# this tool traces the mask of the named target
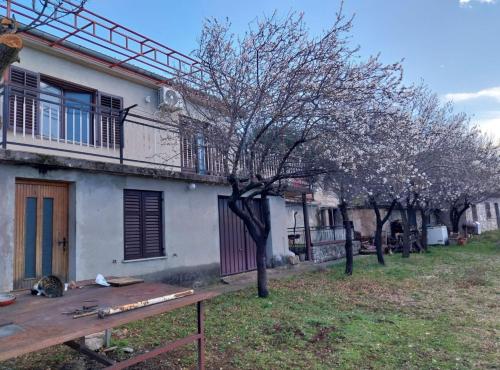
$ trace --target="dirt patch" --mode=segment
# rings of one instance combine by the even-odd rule
[[[486,269],[483,267],[479,267],[474,269],[467,269],[464,273],[464,277],[456,281],[456,286],[460,288],[467,289],[474,287],[485,286],[488,284],[486,273]]]
[[[318,332],[309,340],[309,342],[314,343],[320,342],[325,340],[328,336],[331,333],[337,330],[338,329],[334,326],[329,326],[331,327],[323,327],[319,328]]]

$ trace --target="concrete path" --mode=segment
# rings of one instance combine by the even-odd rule
[[[300,263],[296,265],[288,265],[267,269],[268,280],[281,279],[313,271],[319,271],[333,265],[345,264],[345,258],[321,263],[313,263],[308,261]],[[206,291],[216,291],[222,294],[239,290],[256,285],[257,277],[257,271],[248,272],[234,275],[223,277],[220,282],[215,284],[203,287],[199,290]],[[363,255],[357,255],[355,259],[368,257]]]

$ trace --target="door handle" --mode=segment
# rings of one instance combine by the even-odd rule
[[[63,237],[63,239],[58,241],[58,245],[63,247],[63,250],[66,250],[67,242],[67,241],[66,237]]]

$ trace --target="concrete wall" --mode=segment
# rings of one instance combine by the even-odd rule
[[[290,202],[286,202],[287,222],[287,228],[294,228],[294,214],[296,211],[296,228],[304,228],[304,216],[302,203]],[[309,223],[311,227],[319,225],[318,212],[319,209],[317,204],[313,203],[308,203],[308,209]]]
[[[354,230],[361,233],[361,236],[366,237],[373,237],[375,233],[376,227],[376,221],[375,214],[373,209],[367,209],[358,208],[349,210],[351,219],[354,224]],[[390,223],[396,220],[401,220],[401,214],[399,210],[393,210],[386,223],[384,224],[383,231],[390,233]],[[417,226],[421,229],[421,218],[419,212],[417,212]],[[387,210],[381,208],[381,217],[383,218],[387,214]]]
[[[137,275],[173,282],[197,279],[202,275],[218,276],[220,255],[219,246],[218,195],[228,195],[229,187],[197,183],[195,190],[188,190],[188,183],[181,181],[90,173],[76,170],[54,170],[42,175],[32,167],[0,164],[0,235],[0,291],[12,290],[14,235],[15,194],[15,178],[22,178],[70,182],[69,227],[70,255],[70,277],[77,280],[92,279],[99,273],[118,276]],[[132,261],[124,261],[123,222],[123,189],[155,190],[164,192],[165,257],[147,260]],[[286,212],[283,199],[279,198],[270,199],[272,226],[268,250],[270,258],[284,255],[287,249],[285,224]]]
[[[285,204],[285,200],[280,197],[269,197],[269,203],[271,215],[271,234],[268,239],[267,252],[268,262],[271,266],[284,264],[286,260],[286,256],[290,254],[288,247],[288,241],[286,225],[288,218],[288,213]]]
[[[333,242],[328,244],[316,244],[312,246],[312,259],[314,263],[319,263],[342,258],[346,256],[345,247],[345,242],[341,241],[337,242]],[[361,247],[360,241],[353,241],[353,255],[358,255]]]
[[[492,198],[483,202],[476,204],[477,216],[478,216],[477,221],[480,223],[482,232],[487,231],[494,230],[498,229],[497,219],[500,215],[496,215],[495,204],[498,204],[500,208],[500,198]],[[473,223],[472,207],[466,210],[465,219],[467,223]],[[489,203],[490,207],[490,212],[491,214],[489,218],[486,211],[486,203]]]

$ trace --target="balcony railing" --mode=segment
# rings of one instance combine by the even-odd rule
[[[116,150],[120,148],[122,111],[111,107],[106,107],[80,101],[43,91],[6,86],[4,92],[8,121],[8,127],[12,133],[13,144],[23,144],[17,138],[24,142],[28,139],[35,141],[71,144],[82,147],[90,147],[111,150]]]
[[[61,155],[81,159],[91,159],[108,162],[176,170],[181,170],[179,149],[174,150],[171,141],[179,142],[178,130],[174,126],[158,120],[152,115],[140,114],[116,107],[114,102],[104,105],[80,100],[43,90],[7,84],[1,87],[2,111],[2,127],[1,144],[4,149],[9,148],[50,155]]]
[[[87,101],[62,94],[13,84],[6,84],[0,88],[3,101],[1,140],[2,147],[22,150],[46,155],[63,155],[74,158],[93,160],[131,165],[197,173],[203,175],[226,176],[223,152],[217,148],[208,144],[202,136],[197,135],[186,137],[180,133],[178,126],[158,119],[153,114],[139,113],[133,109],[124,109],[113,100],[99,98],[99,101],[107,104],[94,104],[87,93]],[[273,176],[279,161],[268,160],[260,173],[264,178]],[[300,188],[303,182],[294,178],[290,183],[292,187]],[[247,163],[243,161],[241,172],[247,171]],[[294,162],[292,166],[298,167]]]
[[[345,230],[344,226],[324,226],[310,227],[311,241],[312,244],[325,243],[345,240]],[[305,248],[306,243],[305,234],[305,227],[297,227],[295,228],[288,228],[288,238],[289,248],[293,250],[295,248],[299,249],[301,248]]]

